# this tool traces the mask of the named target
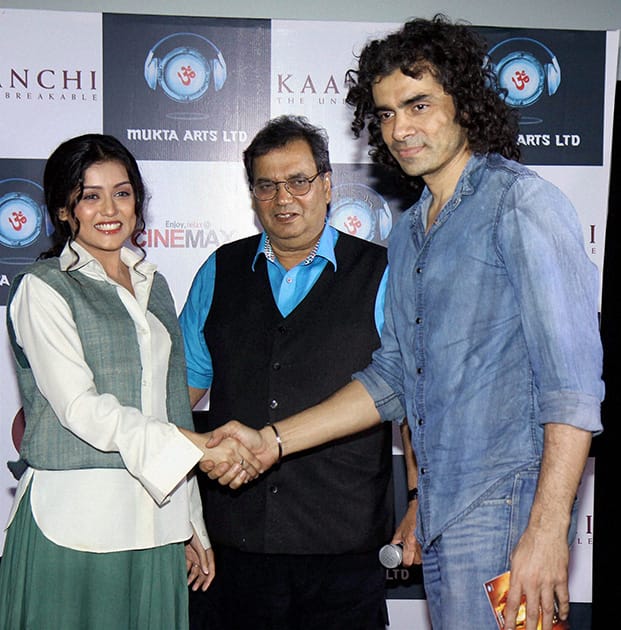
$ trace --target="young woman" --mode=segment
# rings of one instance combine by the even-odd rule
[[[256,476],[254,455],[232,440],[220,449],[205,449],[205,437],[193,432],[181,338],[172,297],[165,280],[137,247],[126,247],[144,227],[145,189],[135,159],[120,142],[111,136],[91,134],[70,139],[59,146],[47,161],[44,176],[45,201],[54,230],[54,246],[14,279],[7,307],[7,321],[27,423],[19,454],[25,470],[19,481],[0,566],[0,629],[95,630],[180,630],[188,627],[187,587],[206,589],[215,574],[193,469],[200,461],[226,462],[247,470],[246,480]]]

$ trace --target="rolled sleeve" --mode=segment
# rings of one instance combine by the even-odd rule
[[[352,378],[360,381],[372,397],[383,421],[401,421],[406,414],[405,406],[403,370],[404,369],[400,345],[397,338],[392,306],[392,298],[393,292],[392,283],[394,279],[385,272],[383,280],[388,280],[384,290],[384,320],[381,335],[381,346],[373,354],[371,364],[365,369],[354,374]]]
[[[534,177],[518,181],[511,190],[498,229],[498,246],[520,305],[522,326],[537,390],[540,424],[563,423],[597,433],[601,431],[600,403],[604,395],[604,386],[601,378],[603,361],[598,316],[598,269],[586,255],[581,229],[576,211],[562,192],[544,180]]]
[[[382,421],[395,421],[400,423],[406,414],[398,396],[385,380],[374,370],[373,366],[368,366],[365,370],[355,373],[352,378],[358,380],[366,389],[373,399]]]
[[[601,402],[599,397],[580,393],[559,391],[547,393],[540,397],[541,424],[553,423],[566,424],[591,432],[596,435],[602,432],[601,415],[600,411]]]

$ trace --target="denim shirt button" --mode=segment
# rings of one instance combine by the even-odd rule
[[[421,324],[422,322],[422,317],[418,317],[415,319],[415,323],[417,324]]]

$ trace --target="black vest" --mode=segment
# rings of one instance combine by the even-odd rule
[[[253,272],[251,265],[260,237],[255,236],[221,247],[216,254],[216,276],[213,301],[205,326],[205,335],[213,363],[214,374],[206,426],[211,429],[233,418],[258,428],[316,404],[350,381],[352,373],[366,366],[379,342],[374,319],[374,307],[379,284],[387,262],[384,248],[341,233],[336,244],[337,272],[329,263],[309,293],[288,317],[283,318],[274,302],[264,256],[259,256]],[[390,423],[364,433],[290,457],[239,491],[232,491],[203,477],[202,492],[209,535],[214,542],[242,550],[263,553],[313,554],[369,551],[383,544],[392,536],[393,502]]]

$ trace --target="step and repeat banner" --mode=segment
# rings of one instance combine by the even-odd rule
[[[301,114],[328,130],[334,174],[331,222],[344,232],[385,244],[396,217],[415,200],[400,188],[396,177],[370,163],[365,139],[355,140],[349,128],[351,113],[346,104],[345,73],[366,41],[397,29],[400,24],[181,17],[0,9],[0,315],[4,321],[9,284],[16,273],[50,245],[51,227],[45,213],[41,182],[46,157],[63,139],[90,131],[114,134],[130,148],[138,160],[150,193],[146,228],[140,243],[169,280],[180,311],[195,271],[219,245],[259,231],[253,212],[241,158],[246,145],[269,118],[284,113]],[[589,256],[602,270],[610,167],[612,117],[619,32],[477,27],[489,41],[489,58],[512,104],[521,110],[520,140],[524,161],[565,191],[579,211]],[[1,396],[0,401],[0,523],[5,524],[16,485],[4,462],[18,458],[15,446],[24,422],[4,323],[0,327]],[[593,524],[593,482],[597,462],[590,460],[580,490],[582,500],[578,536],[572,550],[571,602],[591,602]],[[429,629],[420,568],[387,570],[391,629]],[[398,519],[405,508],[405,485],[400,439],[395,431],[394,454]]]

